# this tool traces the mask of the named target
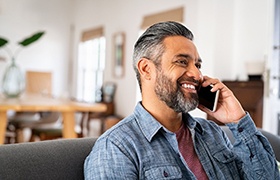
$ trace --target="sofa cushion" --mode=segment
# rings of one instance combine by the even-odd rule
[[[83,164],[86,157],[90,152],[93,146],[96,139],[92,138],[81,138],[77,139],[63,139],[57,140],[36,142],[30,143],[22,143],[18,144],[4,145],[0,146],[0,180],[14,180],[27,179],[31,180],[34,179],[46,180],[63,179],[72,180],[84,179],[83,170]]]

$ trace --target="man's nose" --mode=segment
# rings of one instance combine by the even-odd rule
[[[196,80],[201,81],[203,80],[203,76],[200,70],[194,65],[190,66],[187,68],[187,69],[186,73],[188,77],[191,77]]]

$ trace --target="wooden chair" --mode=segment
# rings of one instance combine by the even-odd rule
[[[114,103],[112,102],[108,103],[106,103],[104,104],[108,107],[107,108],[106,112],[102,112],[98,113],[94,112],[83,112],[82,115],[82,120],[81,120],[85,125],[84,136],[89,136],[90,128],[90,122],[93,120],[99,120],[101,124],[100,130],[99,134],[101,134],[106,130],[106,126],[105,122],[108,117],[110,117],[114,116]]]
[[[31,128],[31,135],[30,142],[32,142],[36,141],[36,138],[39,138],[40,141],[48,140],[59,139],[63,137],[62,130],[63,132],[63,130],[62,126],[54,126],[52,127],[37,127]],[[83,122],[82,122],[78,125],[81,127],[81,131],[77,132],[78,138],[84,137],[83,132]]]
[[[37,128],[39,126],[41,127],[45,125],[48,125],[56,123],[59,119],[60,115],[60,113],[56,112],[16,112],[14,116],[10,117],[9,118],[9,122],[8,124],[9,130],[13,129],[16,135],[16,139],[15,142],[23,142],[23,129],[25,128],[29,128],[32,130],[33,128]],[[51,72],[45,72],[27,71],[26,74],[26,89],[25,93],[34,93],[39,94],[45,96],[52,96],[52,76]]]
[[[38,93],[44,95],[51,96],[52,94],[52,73],[50,72],[43,72],[27,71],[26,74],[26,88],[25,88],[27,93]]]

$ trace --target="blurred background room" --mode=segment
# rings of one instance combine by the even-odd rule
[[[135,105],[141,98],[135,75],[132,66],[132,56],[134,43],[142,32],[150,25],[159,21],[172,20],[184,23],[194,34],[194,40],[203,61],[202,73],[210,76],[219,78],[232,88],[246,110],[251,113],[256,122],[257,126],[275,134],[280,134],[280,112],[279,71],[280,7],[279,0],[189,0],[132,0],[0,0],[0,37],[9,40],[9,47],[13,52],[19,41],[37,32],[43,31],[44,35],[37,41],[22,50],[16,58],[16,63],[24,74],[28,71],[52,72],[51,92],[53,97],[71,98],[81,102],[104,102],[111,110],[108,114],[97,116],[95,115],[91,118],[109,117],[119,119],[132,113]],[[0,93],[3,93],[2,82],[5,70],[10,65],[11,57],[0,47]],[[203,112],[196,110],[191,113],[196,116],[207,117]],[[103,130],[98,127],[92,135],[97,136],[105,130],[103,125]],[[78,116],[90,116],[83,114]]]

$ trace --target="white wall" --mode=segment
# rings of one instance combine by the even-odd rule
[[[70,23],[72,19],[72,0],[50,0],[46,1],[40,0],[2,0],[0,3],[0,36],[6,38],[11,42],[7,45],[14,51],[17,43],[35,32],[43,30],[47,33],[38,41],[22,50],[17,59],[17,62],[23,71],[28,70],[53,71],[53,91],[54,95],[59,96],[68,89],[67,85],[68,77],[69,53],[69,49],[70,45],[69,41],[70,37]],[[1,78],[5,67],[9,64],[7,62],[0,62]],[[8,62],[9,60],[9,56],[0,48],[0,56],[5,57]]]
[[[32,69],[53,70],[55,74],[55,90],[57,94],[62,93],[68,89],[73,95],[75,91],[75,69],[77,57],[77,47],[82,31],[92,28],[101,26],[105,27],[106,45],[107,49],[105,81],[114,81],[118,85],[115,99],[117,114],[125,116],[133,111],[136,99],[136,81],[132,66],[132,56],[133,46],[138,36],[143,16],[183,6],[185,8],[184,23],[195,33],[195,41],[203,61],[202,71],[206,74],[226,80],[246,79],[245,61],[263,59],[268,51],[271,35],[271,16],[273,0],[178,0],[132,0],[53,0],[44,1],[40,0],[1,0],[0,5],[0,36],[10,37],[14,41],[38,29],[43,29],[48,32],[40,41],[26,48],[21,54],[18,61],[24,69]],[[114,77],[112,71],[113,64],[112,55],[112,38],[115,32],[122,32],[126,33],[125,66],[125,76],[119,79]],[[4,63],[0,61],[0,69],[2,73]],[[70,67],[69,74],[66,70]],[[67,81],[73,81],[73,85]],[[4,54],[1,50],[0,55]]]
[[[96,0],[87,0],[82,3],[76,1],[75,27],[76,43],[80,35],[81,30],[92,27],[97,27],[101,25],[105,27],[105,33],[107,40],[107,65],[105,79],[117,82],[118,86],[116,99],[117,105],[117,113],[124,115],[130,114],[134,107],[135,101],[136,82],[134,73],[131,67],[133,45],[137,38],[143,16],[182,6],[185,8],[185,19],[184,23],[192,30],[195,35],[195,42],[203,60],[203,73],[220,78],[224,80],[246,80],[247,76],[245,68],[245,62],[251,60],[264,60],[265,55],[267,54],[269,34],[271,28],[269,25],[270,18],[269,14],[272,9],[269,9],[272,0],[268,1],[264,0],[249,0],[245,1],[239,0],[232,1],[216,0],[211,0],[207,1],[203,0],[178,0],[170,1],[156,0],[152,1],[144,0],[131,1],[127,0],[118,0],[112,1],[106,0],[102,1]],[[112,34],[122,31],[126,33],[126,58],[125,77],[121,79],[115,79],[112,75]]]

